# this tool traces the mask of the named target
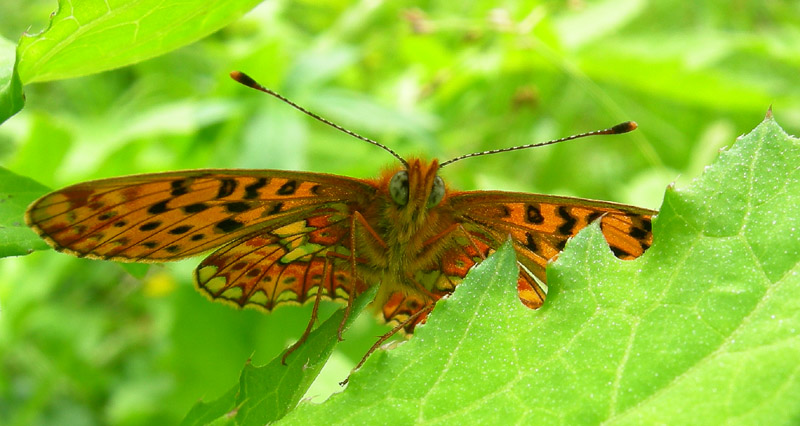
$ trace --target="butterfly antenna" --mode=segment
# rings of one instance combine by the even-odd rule
[[[358,134],[332,122],[300,106],[281,95],[269,89],[264,87],[243,72],[238,71],[234,71],[230,73],[231,78],[240,83],[251,88],[264,92],[286,103],[307,115],[344,133],[361,140],[377,146],[388,152],[400,161],[404,166],[408,167],[408,163],[404,159],[391,149],[384,145],[378,142]]]
[[[457,161],[472,157],[487,155],[524,149],[549,145],[562,142],[591,136],[619,134],[630,132],[638,127],[634,121],[628,121],[619,124],[607,129],[588,132],[562,138],[545,142],[541,142],[512,147],[473,153],[459,156],[441,163],[439,166],[440,168]]]

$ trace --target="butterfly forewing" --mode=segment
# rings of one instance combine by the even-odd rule
[[[540,306],[544,297],[544,292],[533,277],[544,283],[546,279],[545,269],[549,261],[554,260],[565,245],[567,240],[593,221],[600,220],[601,229],[613,252],[622,259],[632,259],[642,254],[652,243],[650,217],[655,211],[615,203],[555,196],[494,191],[453,193],[448,200],[459,221],[470,234],[493,249],[510,236],[513,240],[521,268],[518,287],[523,302],[532,307]]]
[[[55,247],[79,256],[126,261],[166,261],[192,256],[262,230],[269,230],[295,222],[324,207],[343,212],[376,190],[366,181],[322,174],[276,171],[207,170],[133,176],[82,183],[49,194],[36,201],[29,209],[26,218],[30,226]]]

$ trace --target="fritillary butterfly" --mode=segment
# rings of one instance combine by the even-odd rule
[[[424,319],[437,300],[452,292],[469,271],[510,236],[513,240],[520,270],[517,285],[522,303],[536,309],[545,301],[545,265],[557,257],[569,238],[596,219],[615,256],[629,260],[642,254],[651,244],[651,210],[609,202],[535,194],[494,191],[461,192],[449,189],[438,173],[443,166],[464,158],[536,146],[592,135],[625,133],[637,127],[631,121],[603,131],[586,133],[554,141],[462,156],[445,162],[404,159],[385,146],[355,134],[313,114],[261,86],[242,73],[234,72],[232,77],[243,84],[270,93],[306,113],[353,136],[382,147],[402,163],[375,179],[367,180],[318,173],[272,170],[197,170],[129,176],[80,183],[45,195],[28,207],[26,222],[55,249],[80,257],[128,262],[163,262],[177,260],[214,250],[195,270],[195,283],[200,292],[212,299],[241,307],[254,307],[269,311],[280,305],[315,301],[314,313],[300,344],[311,330],[320,298],[347,301],[349,309],[354,298],[372,285],[381,286],[374,303],[385,319],[410,332]]]

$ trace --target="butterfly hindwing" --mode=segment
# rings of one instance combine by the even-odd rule
[[[349,266],[340,260],[349,256],[349,221],[336,211],[331,211],[234,241],[220,248],[205,259],[198,267],[195,274],[195,282],[200,291],[211,298],[233,303],[239,307],[251,306],[269,310],[283,304],[302,304],[316,296],[318,287],[323,285],[322,296],[329,299],[347,301],[351,292],[355,290],[356,296],[368,288],[360,278],[354,281]]]

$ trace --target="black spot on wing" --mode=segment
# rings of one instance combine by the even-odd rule
[[[168,231],[168,233],[175,235],[177,235],[185,233],[189,231],[193,227],[190,225],[182,225],[174,228]]]
[[[526,218],[527,222],[534,224],[540,224],[544,222],[544,218],[541,214],[539,207],[531,204],[526,206]]]
[[[286,182],[278,189],[277,194],[280,195],[292,195],[296,192],[297,188],[297,181],[292,179]]]
[[[273,204],[272,208],[266,213],[266,216],[270,216],[279,213],[283,207],[284,204],[282,202],[278,202]]]
[[[168,200],[165,200],[158,203],[154,204],[149,208],[147,209],[148,213],[155,215],[155,214],[159,214],[167,212],[169,210],[167,206]]]
[[[561,206],[557,209],[557,213],[565,222],[557,228],[558,232],[563,235],[572,235],[574,232],[574,228],[577,223],[577,220],[574,216],[573,217],[565,206]]]
[[[233,219],[228,218],[221,221],[214,227],[224,233],[232,232],[240,228],[245,225],[243,223]]]
[[[160,221],[152,221],[139,226],[139,230],[142,231],[150,231],[155,229],[161,226],[162,222]]]
[[[526,232],[526,238],[525,247],[527,248],[531,251],[535,253],[538,252],[538,247],[531,233],[530,232]]]
[[[194,213],[198,213],[203,211],[209,208],[210,207],[206,204],[202,203],[194,203],[196,204],[191,204],[184,207],[181,209],[186,213],[192,214]]]
[[[248,210],[252,207],[249,203],[243,202],[232,202],[225,204],[225,208],[228,212],[233,213],[240,213]]]
[[[244,199],[257,199],[260,195],[259,190],[267,185],[269,179],[262,177],[255,182],[249,185],[245,186],[245,192]]]
[[[179,179],[171,182],[171,189],[172,187],[171,195],[174,197],[180,196],[188,193],[188,187],[187,183],[188,183],[186,179]]]
[[[636,227],[632,227],[629,233],[630,236],[636,239],[642,239],[646,238],[649,234],[649,232],[643,229]]]
[[[236,180],[231,178],[226,178],[221,180],[221,184],[218,191],[216,198],[219,199],[229,196],[234,192],[237,186]]]

